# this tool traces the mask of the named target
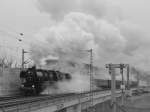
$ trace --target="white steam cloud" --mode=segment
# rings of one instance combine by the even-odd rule
[[[77,68],[82,68],[82,63],[89,63],[89,54],[85,50],[93,49],[94,61],[94,65],[99,67],[103,67],[107,63],[128,63],[139,68],[144,69],[148,69],[147,65],[150,65],[150,60],[146,58],[150,56],[150,52],[148,52],[149,42],[147,42],[148,39],[141,33],[139,32],[138,28],[134,25],[127,21],[121,18],[120,13],[114,13],[112,8],[108,1],[104,0],[44,0],[37,0],[39,9],[44,12],[48,13],[51,17],[50,19],[53,23],[47,28],[42,29],[39,33],[36,34],[36,39],[40,41],[38,41],[32,45],[31,49],[33,52],[31,56],[35,63],[35,64],[40,65],[42,60],[48,57],[58,57],[59,62],[59,66],[63,67],[63,70],[71,73],[77,73]],[[52,58],[48,60],[53,60]],[[75,68],[75,70],[72,69]]]
[[[43,30],[37,34],[37,37],[41,37],[41,36],[41,34],[45,34],[42,37],[46,39],[43,42],[45,46],[42,49],[37,47],[39,46],[39,45],[32,47],[32,52],[36,51],[35,56],[33,52],[33,57],[37,57],[37,53],[39,53],[38,56],[39,56],[37,62],[40,58],[44,58],[50,55],[54,55],[57,56],[64,61],[73,61],[78,63],[79,62],[86,62],[89,60],[89,56],[87,52],[84,50],[94,49],[94,59],[96,63],[95,63],[98,67],[98,65],[106,63],[105,61],[111,61],[112,57],[123,54],[124,51],[126,46],[126,42],[127,40],[122,36],[119,28],[118,27],[103,19],[98,19],[91,15],[89,15],[77,12],[72,12],[74,13],[70,13],[64,17],[64,20],[55,25]],[[46,45],[48,47],[44,48]],[[113,58],[114,61],[116,59],[114,58]],[[43,51],[44,53],[41,52]]]
[[[89,0],[60,0],[62,1],[58,0],[38,0],[38,5],[40,10],[48,13],[52,16],[52,18],[60,20],[61,19],[66,15],[71,12],[79,12],[88,14],[93,15],[99,17],[100,17],[107,14],[107,8],[106,10],[107,5],[106,0],[91,0],[93,1]]]
[[[52,86],[54,87],[50,86],[45,87],[47,88],[41,93],[44,94],[54,94],[58,93],[56,94],[67,93],[78,93],[88,91],[90,90],[89,86],[90,88],[90,78],[88,76],[82,75],[77,72],[77,73],[72,74],[72,80],[70,81],[65,81],[54,83],[56,84]]]

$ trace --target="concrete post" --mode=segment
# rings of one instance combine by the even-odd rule
[[[123,86],[125,86],[124,81],[123,69],[123,65],[119,65],[122,67],[120,69],[122,78],[121,89],[122,93],[121,100],[121,105],[124,105],[124,91],[125,87]]]
[[[129,81],[130,83],[129,77],[129,73],[130,69],[128,64],[127,69],[127,90],[130,90],[130,84]]]
[[[111,72],[110,70],[111,80],[111,96],[112,100],[113,112],[116,112],[116,84],[115,73],[115,69],[111,67],[110,68]]]
[[[129,76],[130,72],[130,68],[128,64],[127,69],[127,86],[126,90],[127,92],[126,91],[127,94],[125,95],[132,96],[132,94],[130,90],[130,77]]]

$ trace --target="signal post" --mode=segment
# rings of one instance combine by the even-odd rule
[[[126,68],[127,68],[127,88],[129,91],[129,65],[127,64],[106,64],[106,68],[110,69],[109,70],[109,74],[111,75],[111,92],[112,96],[111,94],[112,100],[113,112],[116,112],[116,92],[115,94],[116,90],[116,79],[115,72],[115,68],[120,68],[120,72],[122,76],[122,82],[121,86],[122,94],[122,98],[121,102],[123,106],[124,102],[124,93],[125,87],[123,73],[123,69]]]

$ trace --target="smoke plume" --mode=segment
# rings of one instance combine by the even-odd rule
[[[46,89],[41,93],[44,94],[54,94],[58,93],[56,94],[69,93],[78,93],[88,91],[90,91],[90,80],[89,76],[87,76],[79,74],[79,72],[72,74],[72,80],[68,81],[64,81],[55,83],[53,86],[46,86]]]
[[[90,54],[86,51],[93,48],[93,59],[94,65],[99,67],[104,68],[106,63],[127,63],[138,68],[147,69],[147,65],[150,65],[150,60],[146,58],[150,55],[149,51],[148,53],[149,42],[147,42],[147,37],[138,29],[136,25],[132,24],[127,20],[121,16],[118,12],[114,13],[115,9],[111,6],[109,2],[105,0],[45,0],[37,0],[38,7],[41,11],[46,13],[50,15],[50,20],[52,24],[49,27],[42,29],[35,36],[37,41],[32,45],[31,49],[33,53],[31,55],[32,58],[37,65],[41,65],[42,60],[46,58],[53,62],[53,59],[47,57],[57,57],[59,61],[60,70],[68,72],[72,74],[76,73],[80,74],[79,70],[80,71],[83,67],[82,63],[89,63]]]

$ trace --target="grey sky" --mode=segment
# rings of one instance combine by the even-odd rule
[[[37,7],[37,3],[36,0],[0,0],[0,37],[1,41],[0,44],[16,47],[21,46],[23,46],[18,43],[16,39],[17,37],[18,39],[17,32],[22,32],[25,34],[24,37],[26,40],[30,40],[36,33],[40,31],[40,29],[44,28],[50,25],[52,21],[50,20],[50,16],[44,12],[40,11]],[[109,3],[112,4],[117,5],[118,9],[124,17],[126,19],[136,24],[141,26],[141,30],[142,29],[148,33],[148,35],[150,35],[149,33],[150,25],[150,21],[149,23],[150,17],[149,13],[150,9],[149,7],[150,3],[150,0],[107,0],[111,2]]]
[[[142,28],[148,32],[149,32],[150,26],[150,0],[111,0],[113,1],[120,7],[121,7],[123,13],[126,17],[127,18],[131,20],[129,21],[135,22],[133,23],[137,24],[141,25]]]
[[[48,23],[48,17],[44,14],[39,12],[39,11],[36,7],[36,2],[35,2],[32,0],[12,0],[14,1],[6,0],[0,0],[0,16],[1,14],[0,21],[0,28],[9,28],[18,31],[31,34],[37,32],[39,28],[43,27],[44,26]]]
[[[17,31],[21,31],[30,34],[32,34],[36,32],[42,27],[47,26],[47,24],[50,22],[48,18],[49,18],[46,14],[42,13],[37,9],[36,5],[37,5],[35,0],[10,0],[0,0],[0,16],[1,14],[0,21],[0,28],[9,28]],[[150,28],[150,21],[149,23],[150,18],[149,11],[150,11],[149,4],[150,6],[150,1],[148,0],[109,0],[112,2],[122,9],[123,12],[123,16],[124,14],[126,18],[140,25],[146,30],[148,31],[148,28]]]

